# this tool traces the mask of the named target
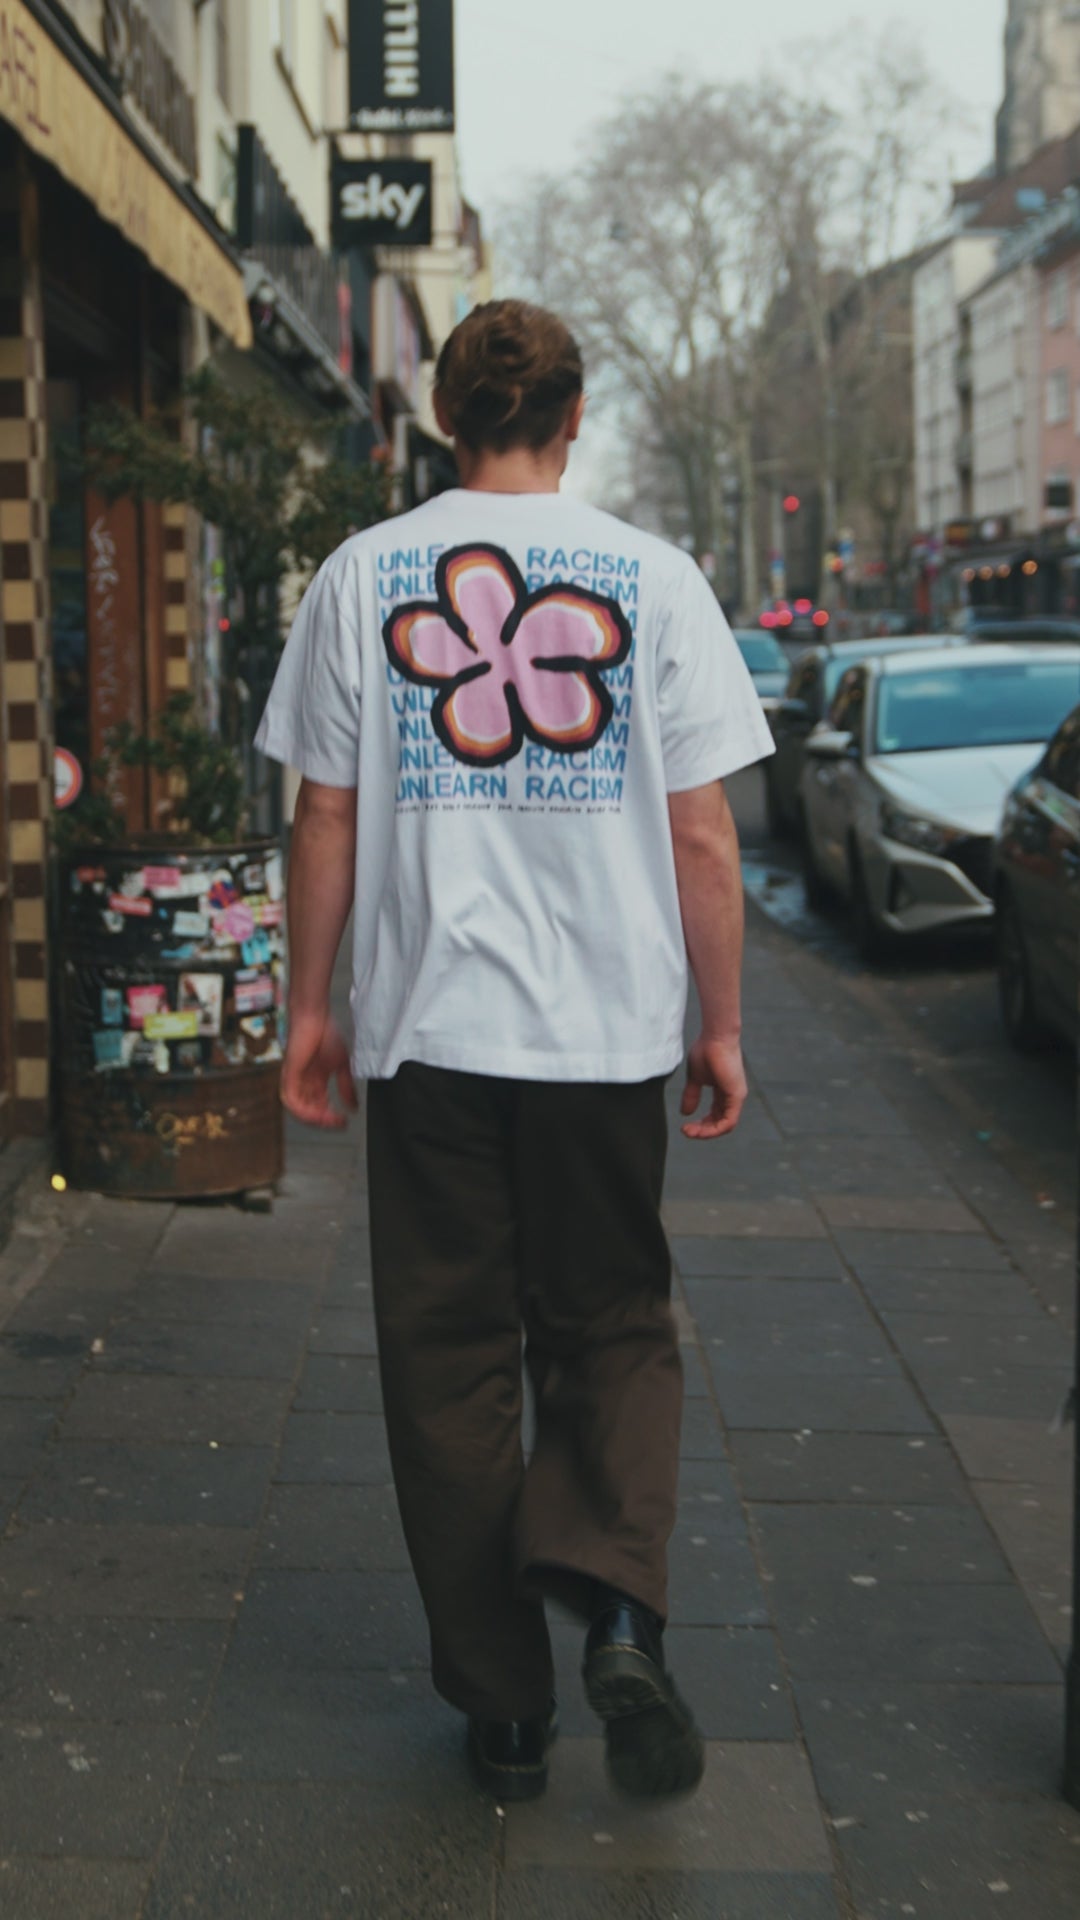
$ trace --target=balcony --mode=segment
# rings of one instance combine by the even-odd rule
[[[963,430],[956,437],[954,444],[954,462],[957,469],[962,472],[970,471],[973,459],[973,436],[971,430]]]
[[[973,359],[971,347],[966,345],[958,349],[954,357],[954,381],[957,391],[963,395],[971,394],[973,386]]]

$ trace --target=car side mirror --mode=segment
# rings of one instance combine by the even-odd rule
[[[851,732],[825,729],[814,733],[806,740],[805,751],[816,758],[825,761],[840,761],[844,758],[858,758],[858,745]]]

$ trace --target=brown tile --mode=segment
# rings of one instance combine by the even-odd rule
[[[23,980],[40,980],[46,978],[45,952],[43,942],[17,942],[14,949],[15,969],[15,978]]]
[[[17,899],[40,898],[44,896],[44,867],[40,865],[20,862],[12,871],[12,896]]]
[[[0,497],[11,499],[25,499],[30,497],[28,466],[26,462],[8,461],[0,463]]]
[[[26,742],[34,740],[38,735],[38,709],[33,702],[15,702],[8,707],[8,739],[13,742]]]
[[[22,540],[3,544],[0,548],[0,569],[5,580],[25,580],[31,578],[30,551],[28,544]],[[0,382],[0,388],[5,383]]]
[[[9,790],[9,816],[12,821],[36,820],[42,817],[41,793],[37,784],[28,782],[15,785]]]
[[[34,659],[34,629],[32,623],[25,622],[8,623],[5,632],[5,648],[8,660],[15,663]]]

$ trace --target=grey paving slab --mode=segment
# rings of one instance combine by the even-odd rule
[[[668,1546],[668,1566],[673,1618],[683,1625],[704,1627],[738,1625],[752,1626],[768,1624],[768,1615],[744,1520],[722,1522],[698,1514],[692,1522],[678,1524]]]
[[[1064,1364],[1056,1368],[968,1361],[957,1368],[956,1361],[908,1360],[924,1398],[939,1420],[953,1414],[971,1414],[1012,1419],[1034,1419],[1049,1427],[1058,1414],[1074,1377],[1071,1366]]]
[[[193,1723],[201,1713],[219,1666],[228,1631],[225,1622],[204,1620],[89,1619],[66,1616],[0,1619],[0,1719],[31,1722],[46,1720]]]
[[[786,1324],[781,1320],[771,1325],[762,1320],[756,1325],[732,1324],[723,1310],[711,1311],[707,1305],[699,1311],[706,1360],[717,1393],[722,1393],[724,1380],[733,1372],[741,1376],[771,1374],[775,1368],[787,1374],[808,1374],[821,1379],[849,1375],[872,1375],[903,1379],[903,1369],[882,1331],[866,1314],[861,1323],[851,1315],[841,1323],[796,1319]],[[695,1307],[698,1298],[688,1286],[688,1295]],[[698,1289],[711,1285],[704,1281]]]
[[[79,1350],[87,1350],[95,1339],[107,1334],[111,1324],[135,1295],[138,1283],[134,1276],[123,1286],[116,1285],[114,1272],[112,1284],[90,1288],[81,1283],[59,1285],[43,1282],[31,1289],[5,1319],[4,1332],[9,1337],[17,1335],[79,1342]]]
[[[1003,1252],[987,1234],[904,1231],[875,1231],[850,1229],[837,1232],[836,1240],[842,1254],[857,1273],[876,1267],[896,1268],[917,1267],[951,1270],[1007,1273],[1011,1270]]]
[[[230,1665],[252,1669],[395,1670],[428,1666],[428,1636],[413,1577],[404,1571],[356,1572],[286,1571],[273,1569],[258,1572],[250,1581],[229,1654]]]
[[[812,1434],[738,1432],[731,1433],[729,1444],[743,1496],[749,1502],[919,1503],[938,1506],[967,1503],[971,1495],[948,1445],[936,1437],[860,1433],[856,1446],[848,1434],[816,1433]]]
[[[838,1839],[857,1902],[869,1913],[880,1913],[886,1900],[894,1913],[913,1905],[921,1920],[1000,1920],[1004,1902],[1042,1920],[1075,1920],[1077,1905],[1077,1853],[1080,1846],[1080,1816],[1061,1803],[960,1805],[947,1803],[936,1808],[923,1805],[902,1821],[891,1815],[839,1832]]]
[[[747,1280],[685,1277],[683,1289],[697,1325],[711,1331],[785,1334],[789,1329],[805,1330],[819,1325],[834,1333],[870,1332],[880,1333],[875,1318],[853,1283],[806,1277],[793,1286],[790,1281],[766,1277]]]
[[[1054,1433],[1045,1420],[1025,1420],[965,1415],[945,1415],[943,1425],[965,1473],[973,1481],[998,1481],[1067,1486],[1071,1478],[1074,1438],[1068,1427]]]
[[[276,1477],[282,1483],[386,1485],[391,1479],[390,1457],[382,1415],[329,1412],[296,1412],[288,1418]]]
[[[1061,1783],[1062,1697],[1060,1688],[1051,1686],[915,1685],[901,1679],[886,1684],[872,1679],[858,1683],[800,1684],[796,1690],[799,1712],[819,1786],[833,1817],[875,1818],[889,1812],[900,1822],[906,1813],[956,1800],[988,1801],[1059,1796]]]
[[[675,1235],[672,1241],[672,1251],[680,1272],[685,1276],[715,1276],[719,1278],[756,1278],[792,1281],[841,1280],[842,1268],[828,1240],[788,1238],[773,1239],[764,1234],[757,1238],[720,1239],[706,1235]]]
[[[157,1270],[220,1272],[245,1280],[269,1279],[307,1284],[325,1277],[333,1243],[329,1232],[312,1233],[309,1222],[295,1221],[288,1229],[271,1215],[237,1214],[225,1209],[209,1209],[195,1213],[175,1214],[154,1256]]]
[[[308,1354],[294,1403],[296,1412],[326,1411],[364,1413],[381,1413],[382,1395],[377,1360],[365,1356],[326,1354]]]
[[[409,1563],[392,1485],[279,1485],[274,1487],[261,1534],[257,1561],[268,1566],[331,1570],[359,1570],[406,1569]]]
[[[224,1378],[200,1379],[166,1376],[143,1377],[100,1373],[83,1378],[64,1414],[63,1437],[168,1444],[269,1445],[277,1442],[285,1417],[291,1392],[290,1382],[249,1381]]]
[[[99,1858],[60,1860],[9,1857],[0,1861],[0,1910],[12,1920],[103,1920],[138,1920],[149,1879],[149,1867],[126,1861],[107,1861]]]
[[[1070,1344],[1060,1323],[1043,1314],[1001,1316],[889,1311],[884,1317],[891,1337],[915,1371],[926,1364],[937,1370],[953,1363],[959,1373],[992,1366],[1013,1369],[1070,1367],[1072,1357]]]
[[[249,1529],[258,1525],[275,1457],[271,1448],[186,1446],[152,1446],[62,1439],[52,1446],[26,1493],[21,1512],[21,1521],[78,1521],[88,1524],[136,1523],[144,1525],[212,1526]]]
[[[309,1351],[314,1354],[374,1356],[377,1352],[374,1317],[371,1311],[335,1308],[322,1306],[314,1319],[309,1334]]]
[[[953,1190],[922,1143],[912,1134],[896,1134],[887,1138],[857,1137],[815,1132],[786,1138],[784,1151],[800,1170],[811,1194],[862,1194],[880,1197],[948,1197]]]
[[[1074,1504],[1071,1488],[1018,1484],[985,1483],[973,1489],[1050,1642],[1062,1650],[1066,1649],[1072,1625],[1072,1575]]]
[[[460,1770],[463,1720],[433,1694],[427,1673],[422,1671],[308,1671],[251,1669],[229,1665],[218,1687],[187,1771],[192,1780],[288,1782],[350,1780],[380,1786],[396,1775],[455,1774]]]
[[[497,1920],[666,1920],[669,1914],[679,1920],[840,1920],[840,1908],[826,1875],[656,1872],[636,1874],[540,1867],[500,1876],[496,1910]]]
[[[753,1376],[727,1372],[717,1382],[717,1392],[723,1419],[729,1429],[800,1430],[863,1433],[923,1434],[934,1432],[932,1420],[912,1388],[902,1379],[844,1374],[823,1378],[812,1374],[774,1371]]]
[[[51,1292],[78,1293],[84,1297],[98,1293],[118,1296],[136,1287],[152,1258],[152,1251],[140,1250],[135,1254],[124,1254],[108,1248],[92,1248],[65,1240],[48,1264],[35,1292],[43,1288]]]
[[[255,1540],[252,1532],[208,1527],[94,1526],[67,1523],[56,1525],[34,1525],[0,1542],[0,1615],[109,1616],[145,1615],[161,1618],[228,1618],[235,1609],[235,1594]]]
[[[947,1195],[839,1195],[824,1193],[817,1198],[821,1213],[831,1230],[846,1232],[853,1229],[873,1231],[923,1231],[936,1234],[981,1232],[980,1224],[969,1208],[955,1197]]]
[[[785,1135],[818,1132],[864,1137],[870,1135],[891,1135],[904,1132],[904,1122],[890,1102],[872,1085],[863,1080],[840,1079],[812,1086],[773,1084],[769,1087],[769,1110]]]
[[[711,1400],[701,1398],[684,1400],[680,1444],[681,1461],[699,1460],[720,1461],[726,1459],[724,1439],[718,1417]]]
[[[812,1597],[821,1587],[839,1579],[862,1585],[873,1583],[920,1584],[1009,1583],[1010,1574],[995,1537],[974,1505],[928,1506],[764,1505],[754,1509],[754,1528],[765,1564],[778,1586]]]
[[[795,1679],[836,1682],[858,1680],[1012,1685],[1060,1683],[1060,1667],[1017,1586],[880,1584],[864,1589],[844,1580],[831,1587],[818,1586],[812,1595],[772,1585],[770,1599],[789,1668]]]
[[[904,1268],[863,1268],[860,1272],[860,1284],[880,1313],[918,1313],[926,1315],[1012,1317],[1023,1320],[1045,1319],[1044,1311],[1020,1274],[999,1271]]]
[[[46,1442],[56,1425],[59,1409],[55,1404],[34,1400],[10,1399],[0,1401],[0,1459],[5,1477],[17,1479],[28,1477],[40,1463]]]
[[[88,1723],[70,1725],[0,1723],[0,1772],[5,1784],[0,1800],[0,1855],[88,1855],[140,1859],[152,1856],[160,1840],[190,1742],[188,1729],[157,1725]]]
[[[354,1782],[282,1785],[197,1783],[185,1788],[142,1920],[175,1920],[189,1914],[210,1920],[308,1920],[308,1916],[355,1916],[361,1920],[477,1920],[491,1911],[495,1810],[453,1771],[435,1780],[425,1768],[407,1800],[400,1790],[358,1794]]]
[[[113,1327],[105,1339],[102,1352],[92,1361],[95,1372],[158,1373],[196,1377],[291,1381],[298,1369],[303,1343],[303,1328],[251,1322],[239,1325],[230,1322],[190,1323],[141,1318],[123,1321]]]
[[[83,1335],[40,1334],[28,1332],[4,1335],[0,1340],[0,1399],[64,1399],[71,1390],[81,1371],[89,1342]]]
[[[826,1229],[816,1209],[804,1199],[777,1197],[770,1201],[735,1199],[726,1196],[726,1181],[724,1196],[706,1200],[667,1200],[663,1209],[665,1225],[672,1234],[688,1236],[709,1236],[820,1239],[826,1237]]]
[[[709,1745],[706,1776],[695,1797],[679,1804],[652,1806],[620,1798],[606,1781],[600,1740],[561,1741],[544,1800],[506,1808],[504,1865],[509,1872],[538,1867],[614,1873],[668,1871],[828,1873],[830,1863],[826,1838],[807,1762],[797,1746],[785,1743],[721,1743]]]
[[[132,1293],[120,1303],[120,1319],[167,1322],[177,1321],[194,1324],[297,1328],[307,1329],[317,1288],[314,1281],[307,1287],[290,1282],[235,1279],[226,1274],[187,1273],[168,1271],[145,1273]]]
[[[372,1309],[372,1284],[369,1268],[358,1270],[354,1262],[350,1262],[347,1266],[333,1270],[319,1293],[320,1306],[324,1311],[338,1309],[361,1313],[370,1313]]]
[[[784,1679],[775,1634],[765,1627],[695,1627],[678,1625],[679,1593],[672,1591],[672,1621],[665,1633],[666,1659],[706,1739],[718,1741],[791,1741],[795,1736],[791,1695]],[[548,1612],[555,1663],[560,1737],[597,1739],[600,1728],[583,1692],[581,1677],[584,1629]]]
[[[0,1477],[0,1532],[2,1532],[15,1508],[26,1483],[23,1478]]]
[[[697,1345],[695,1329],[693,1345],[683,1341],[680,1348],[683,1371],[683,1390],[685,1399],[711,1399],[713,1391],[712,1383]]]

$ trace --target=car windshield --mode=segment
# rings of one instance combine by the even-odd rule
[[[876,720],[876,752],[884,754],[1045,742],[1080,696],[1080,663],[1075,658],[1067,661],[1013,662],[946,667],[883,675],[879,681]]]
[[[736,634],[737,644],[750,673],[766,671],[786,671],[787,659],[777,641],[769,634]]]

